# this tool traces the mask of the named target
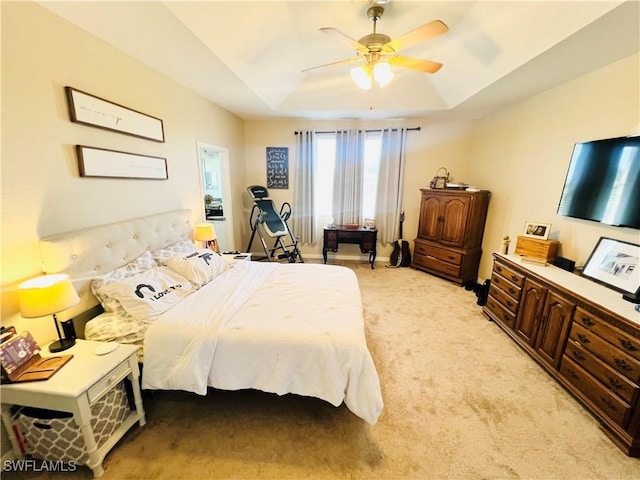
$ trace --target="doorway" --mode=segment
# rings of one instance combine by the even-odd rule
[[[201,182],[200,189],[201,193],[203,218],[208,222],[213,224],[218,239],[218,243],[221,251],[231,251],[236,250],[235,243],[232,200],[231,195],[231,182],[228,149],[200,142],[197,142],[198,157]]]

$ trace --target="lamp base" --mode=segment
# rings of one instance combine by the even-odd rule
[[[49,351],[54,353],[66,350],[71,347],[75,345],[75,339],[62,339],[54,342],[49,345]]]

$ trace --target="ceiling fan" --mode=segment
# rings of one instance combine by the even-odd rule
[[[382,16],[384,12],[384,8],[378,4],[367,9],[367,15],[373,23],[373,33],[366,35],[358,40],[353,39],[336,28],[328,27],[320,28],[322,32],[329,34],[356,50],[357,57],[304,69],[303,72],[337,65],[361,62],[364,64],[359,68],[352,70],[352,76],[357,84],[363,88],[370,88],[372,77],[382,86],[387,84],[393,75],[390,70],[389,65],[415,70],[426,73],[435,73],[442,67],[442,63],[419,59],[398,54],[399,51],[442,34],[448,31],[446,24],[439,20],[434,20],[393,40],[388,35],[376,32],[377,22]],[[360,77],[361,82],[355,77]]]

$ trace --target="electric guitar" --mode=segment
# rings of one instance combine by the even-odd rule
[[[395,267],[408,267],[411,263],[411,254],[409,248],[409,242],[403,239],[402,238],[403,234],[402,230],[402,226],[404,221],[404,212],[402,212],[400,216],[400,230],[399,228],[400,238],[394,242],[394,248],[391,254],[390,259],[390,266]]]

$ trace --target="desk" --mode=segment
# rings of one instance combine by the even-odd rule
[[[340,225],[329,227],[324,227],[323,257],[325,265],[327,263],[327,251],[337,252],[339,243],[358,244],[362,253],[369,253],[369,262],[374,269],[374,262],[376,257],[377,229],[375,228],[370,229],[366,228],[347,228]]]

